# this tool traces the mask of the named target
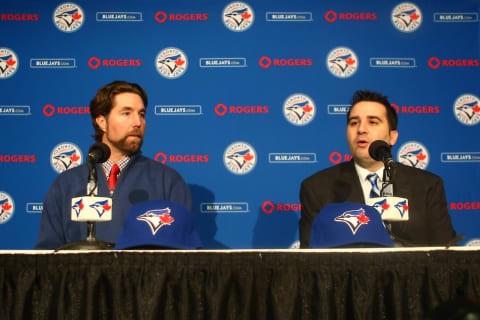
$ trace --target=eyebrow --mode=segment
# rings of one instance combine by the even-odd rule
[[[380,121],[383,121],[379,116],[371,115],[366,117],[368,118],[366,119],[376,119]],[[361,118],[358,116],[351,116],[348,120],[349,123],[352,120],[357,120]]]

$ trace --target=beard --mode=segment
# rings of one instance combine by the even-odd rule
[[[131,155],[139,151],[143,143],[143,136],[138,132],[133,132],[128,134],[123,138],[117,141],[113,141],[109,139],[110,144],[117,149],[123,153],[130,155]],[[132,135],[137,135],[139,139],[130,139],[132,141],[128,141],[130,136]]]

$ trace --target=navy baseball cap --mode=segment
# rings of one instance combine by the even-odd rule
[[[330,204],[324,207],[316,217],[312,225],[310,240],[310,248],[356,247],[394,247],[393,242],[377,210],[370,206],[363,204],[348,202]]]
[[[183,249],[196,249],[202,247],[202,244],[194,223],[194,215],[184,206],[174,202],[158,200],[152,200],[138,203],[132,206],[128,212],[125,221],[114,249],[148,249],[152,248]]]

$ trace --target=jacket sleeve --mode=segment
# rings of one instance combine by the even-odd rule
[[[427,206],[428,222],[430,226],[430,240],[432,244],[443,245],[451,241],[457,235],[452,225],[451,218],[448,211],[448,205],[442,179],[439,176],[430,187],[427,192],[427,198],[426,196]]]
[[[49,189],[44,199],[42,215],[40,221],[39,233],[37,241],[35,245],[35,249],[55,249],[66,243],[65,238],[62,221],[62,197],[61,190],[58,185],[58,180],[56,180]]]
[[[315,212],[315,208],[319,206],[318,201],[314,195],[313,188],[309,188],[305,181],[301,184],[300,192],[301,212],[301,217],[299,223],[299,228],[300,248],[310,248],[310,238],[311,228],[314,220],[318,212]]]

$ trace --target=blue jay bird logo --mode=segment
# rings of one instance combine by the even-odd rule
[[[365,214],[365,210],[362,208],[359,209],[346,211],[339,216],[338,216],[333,220],[337,222],[342,222],[348,225],[354,236],[358,230],[364,225],[368,224],[370,220],[370,218]]]
[[[69,27],[79,19],[81,18],[81,15],[77,12],[79,11],[77,8],[72,10],[62,12],[62,13],[55,16],[57,18],[61,20]]]
[[[65,143],[61,143],[54,147],[50,157],[52,167],[58,174],[72,168],[76,167],[82,163],[82,155],[81,151],[77,146],[73,144],[68,142],[63,142]]]
[[[255,151],[252,146],[246,143],[242,142],[236,142],[228,146],[224,154],[224,163],[228,170],[235,174],[245,174],[249,172],[253,169],[256,164],[257,160],[257,156]]]
[[[188,64],[188,60],[184,52],[177,48],[167,48],[162,50],[157,54],[156,61],[156,67],[158,72],[164,77],[170,79],[177,78],[184,74],[187,68]]]
[[[90,208],[94,209],[97,213],[99,217],[102,217],[104,213],[110,210],[111,210],[111,206],[109,205],[108,200],[102,200],[104,201],[99,201],[94,203],[90,205]]]
[[[73,3],[63,3],[56,8],[53,15],[54,21],[55,26],[60,30],[64,32],[73,32],[79,29],[83,25],[84,19],[84,14],[82,9],[77,5]]]
[[[339,47],[334,49],[328,54],[327,59],[327,66],[329,70],[334,76],[342,78],[346,78],[352,76],[356,71],[358,67],[358,59],[355,53],[351,49],[344,47]]]
[[[57,161],[61,162],[65,169],[66,170],[68,170],[73,163],[78,160],[78,156],[76,154],[75,150],[71,150],[71,151],[64,152],[58,155],[54,156],[54,159],[59,160]]]
[[[250,153],[250,149],[243,149],[245,150],[240,150],[233,153],[229,155],[227,155],[227,158],[230,159],[235,162],[237,166],[241,169],[242,169],[245,164],[249,161],[253,159],[253,157]]]
[[[295,125],[305,125],[311,122],[315,115],[316,109],[313,100],[309,97],[303,94],[293,94],[287,98],[284,104],[284,115],[289,122]]]
[[[427,167],[429,160],[429,155],[427,149],[422,145],[416,142],[406,142],[400,149],[398,155],[398,161],[405,165],[417,168],[424,169]]]
[[[18,67],[18,59],[15,53],[11,50],[7,48],[0,48],[0,79],[5,79],[11,77],[16,71]]]
[[[225,26],[229,29],[233,31],[239,32],[244,31],[251,27],[253,23],[254,19],[254,13],[251,7],[245,3],[241,2],[233,2],[226,6],[223,11],[223,21]]]
[[[72,207],[77,217],[77,219],[80,215],[80,214],[84,207],[82,198],[76,202],[74,204]]]
[[[480,122],[480,99],[474,95],[470,94],[464,94],[457,98],[454,104],[454,112],[456,117],[458,121],[465,125],[474,125]]]
[[[174,56],[173,56],[157,61],[161,64],[168,68],[171,74],[180,66],[184,64],[185,62],[182,58],[181,54],[179,54]]]
[[[401,217],[403,218],[405,214],[408,210],[409,209],[406,199],[395,204],[394,206],[398,211]]]
[[[12,198],[8,194],[4,192],[0,192],[0,224],[6,223],[13,215],[14,211],[14,203]]]
[[[463,104],[455,108],[459,112],[469,120],[471,120],[476,116],[478,116],[480,109],[478,101],[474,101],[472,102]]]
[[[389,203],[388,205],[387,199],[383,199],[383,200],[376,202],[371,206],[373,207],[378,211],[380,215],[383,215],[384,211],[389,209],[390,205]]]
[[[251,18],[251,14],[248,13],[248,9],[247,8],[243,8],[243,9],[236,10],[229,13],[225,14],[226,17],[231,18],[236,25],[239,26],[243,23],[248,19]]]
[[[416,30],[421,25],[422,21],[422,14],[419,7],[411,3],[401,3],[394,8],[391,15],[392,22],[397,29],[403,32],[412,32]]]
[[[158,209],[150,210],[144,213],[137,217],[137,220],[146,222],[151,229],[152,235],[156,234],[158,230],[164,226],[170,225],[176,220],[170,215],[171,209],[167,207],[167,208]]]

